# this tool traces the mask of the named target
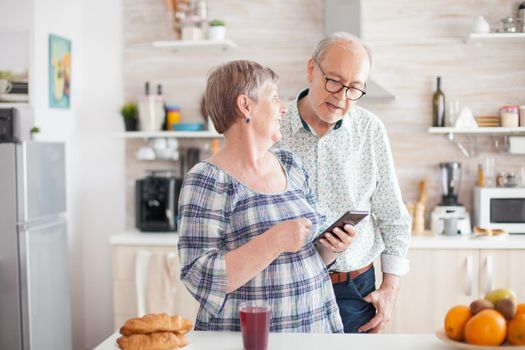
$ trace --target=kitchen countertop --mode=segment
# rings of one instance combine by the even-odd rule
[[[271,333],[269,337],[269,349],[275,350],[280,349],[300,349],[304,350],[311,349],[325,349],[336,350],[340,349],[395,350],[444,350],[451,349],[448,345],[442,342],[433,335],[412,335],[390,334],[324,334],[302,333]],[[193,331],[188,334],[190,344],[184,350],[242,350],[241,332],[211,332]],[[116,339],[121,335],[116,332],[94,350],[119,350]]]
[[[486,237],[460,236],[447,237],[449,236],[413,236],[410,246],[411,249],[525,249],[525,234],[519,234],[517,235]],[[172,232],[166,233],[141,233],[137,231],[131,231],[119,234],[110,236],[110,245],[117,246],[121,245],[128,246],[176,246],[178,242],[178,234]]]

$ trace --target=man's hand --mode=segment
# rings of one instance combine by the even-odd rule
[[[358,331],[362,332],[379,333],[390,320],[399,288],[399,276],[383,273],[383,281],[379,289],[376,290],[364,297],[364,300],[373,304],[377,312],[374,318],[373,318],[367,323],[360,327]]]
[[[334,253],[339,253],[345,250],[351,245],[354,240],[356,235],[356,231],[354,227],[348,224],[343,227],[344,231],[337,227],[331,232],[327,232],[319,241],[323,246],[329,250]]]

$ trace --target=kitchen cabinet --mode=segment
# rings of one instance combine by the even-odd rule
[[[519,302],[525,302],[525,280],[523,270],[525,266],[525,250],[515,249],[507,250],[480,250],[480,289],[479,293],[480,297],[484,295],[489,291],[498,288],[509,288],[515,291],[518,296]]]
[[[163,311],[173,314],[180,314],[194,322],[198,309],[198,304],[180,280],[180,267],[176,245],[138,245],[134,242],[123,244],[112,242],[113,276],[113,304],[114,326],[118,330],[127,319],[138,316],[141,305],[146,313]],[[171,288],[171,296],[170,303],[166,303],[166,310],[161,310],[163,299],[154,300],[158,293],[149,296],[152,287],[147,285],[150,280],[149,276],[163,276],[162,266],[156,270],[150,266],[146,271],[138,271],[140,265],[137,261],[143,254],[168,258],[171,270],[169,276]],[[148,305],[157,305],[155,310],[148,309]]]
[[[449,308],[454,305],[461,304],[469,305],[472,301],[483,297],[488,290],[505,287],[513,289],[517,293],[519,300],[525,300],[525,281],[519,271],[525,264],[525,249],[411,249],[409,253],[410,265],[410,272],[401,278],[401,286],[390,323],[385,327],[385,332],[392,333],[430,333],[443,326],[444,317]],[[379,286],[381,279],[379,270],[376,276]]]

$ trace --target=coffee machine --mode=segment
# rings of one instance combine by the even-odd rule
[[[178,208],[178,200],[182,184],[182,179],[176,178],[172,170],[157,170],[153,171],[148,171],[147,176],[136,181],[135,189],[136,219],[136,228],[143,232],[168,232],[177,230]]]
[[[438,164],[441,172],[442,196],[442,200],[440,204],[434,208],[431,214],[431,230],[434,235],[444,234],[451,235],[457,234],[466,235],[471,234],[470,216],[465,207],[458,202],[458,197],[461,178],[461,162],[446,162]]]

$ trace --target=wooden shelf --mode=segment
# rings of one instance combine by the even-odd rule
[[[525,43],[525,33],[489,33],[485,34],[471,33],[466,37],[466,42],[475,44],[490,43],[494,42],[515,43],[519,43],[517,42]]]
[[[232,41],[228,39],[219,41],[207,40],[184,41],[184,40],[158,41],[152,42],[152,46],[156,48],[169,49],[175,50],[197,48],[220,48],[224,50],[232,49],[238,46]]]
[[[167,131],[149,132],[135,131],[133,132],[125,132],[117,134],[119,137],[128,138],[191,138],[204,138],[202,139],[211,138],[223,138],[223,135],[214,132],[208,131]]]
[[[28,102],[14,102],[0,101],[0,108],[5,108],[18,107],[22,107],[26,108],[27,107],[31,107],[31,104]]]
[[[525,127],[512,128],[498,127],[483,127],[468,129],[459,129],[451,127],[428,127],[428,132],[432,134],[459,134],[482,135],[519,135],[525,135]]]

